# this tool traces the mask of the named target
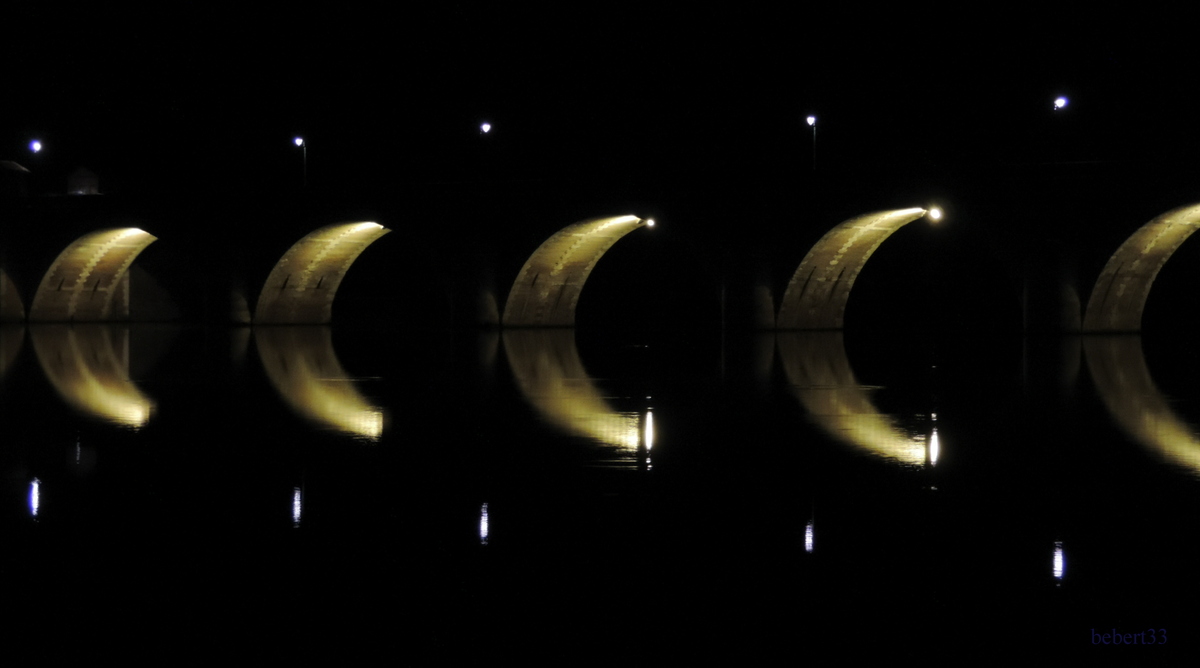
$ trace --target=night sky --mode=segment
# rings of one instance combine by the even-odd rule
[[[811,171],[812,135],[803,117],[818,115],[817,166],[826,170],[917,167],[948,172],[974,166],[1058,162],[1187,163],[1200,146],[1193,108],[1197,58],[1183,29],[1169,15],[1147,22],[1127,13],[999,14],[976,20],[906,9],[877,14],[862,4],[762,12],[737,4],[697,11],[619,4],[551,9],[447,4],[436,9],[358,8],[346,3],[281,12],[199,3],[171,3],[151,9],[112,9],[105,2],[71,10],[28,4],[7,10],[0,156],[34,168],[65,171],[81,164],[99,173],[107,191],[174,188],[180,182],[268,188],[294,183],[300,157],[290,139],[300,133],[309,141],[309,175],[315,184],[403,181],[417,183],[481,179],[571,179],[623,173],[639,179],[759,177]],[[34,137],[46,143],[43,154],[31,157],[25,145]],[[1067,110],[1051,111],[1057,94],[1071,99]],[[496,129],[486,138],[477,129],[485,119]]]

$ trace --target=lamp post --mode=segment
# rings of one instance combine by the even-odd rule
[[[296,146],[302,148],[302,155],[303,175],[302,186],[306,188],[307,178],[307,147],[304,139],[300,136],[296,136],[293,141]]]
[[[816,123],[817,119],[815,115],[809,115],[806,119],[807,124],[812,128],[812,168],[815,173],[816,166]]]

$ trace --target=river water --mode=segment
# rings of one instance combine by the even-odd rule
[[[1200,480],[1198,360],[1188,341],[1114,337],[931,337],[905,334],[652,332],[588,330],[427,331],[398,328],[93,326],[41,325],[0,329],[0,528],[6,543],[0,563],[11,642],[18,653],[161,658],[388,660],[406,665],[489,661],[513,655],[535,663],[768,661],[880,655],[969,660],[979,653],[1173,660],[1195,646]]]

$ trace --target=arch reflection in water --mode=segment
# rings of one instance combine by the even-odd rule
[[[376,442],[383,434],[385,419],[383,410],[371,404],[357,391],[351,378],[341,366],[333,350],[330,329],[324,326],[286,326],[255,328],[255,340],[264,369],[271,383],[290,407],[302,416],[334,429]]]
[[[390,231],[375,222],[359,222],[326,226],[307,235],[293,245],[275,265],[263,287],[256,305],[254,322],[259,323],[300,324],[323,324],[331,322],[332,306],[336,292],[348,269],[367,247]]]
[[[615,466],[635,466],[639,451],[646,453],[653,444],[653,416],[644,418],[637,412],[618,412],[610,406],[583,367],[575,343],[573,329],[548,329],[544,330],[505,330],[502,335],[507,356],[521,393],[546,421],[563,431],[616,449]]]
[[[4,378],[8,370],[16,360],[24,340],[24,327],[20,325],[0,325],[0,381]]]
[[[918,467],[925,464],[929,455],[926,447],[933,444],[924,434],[908,434],[896,427],[891,418],[880,413],[869,399],[869,387],[860,385],[855,378],[846,355],[841,331],[827,332],[783,332],[776,334],[780,357],[786,376],[794,394],[820,428],[835,439],[870,454],[904,464]]]
[[[25,320],[25,310],[19,292],[3,268],[0,268],[0,322],[21,321]]]
[[[890,236],[901,227],[926,215],[926,209],[912,208],[865,214],[845,221],[827,232],[808,252],[790,280],[781,302],[776,324],[777,329],[839,329],[843,327],[844,313],[855,280],[875,250]]]
[[[569,225],[552,236],[537,249],[524,264],[511,289],[506,303],[502,321],[505,326],[573,326],[575,322],[575,309],[584,284],[598,261],[618,240],[639,227],[652,226],[654,222],[629,215],[589,220]]]
[[[1090,332],[1140,332],[1143,311],[1151,288],[1158,273],[1180,245],[1200,228],[1200,204],[1194,204],[1167,212],[1146,223],[1125,241],[1110,258],[1099,276],[1089,299],[1084,318],[1083,329]]]
[[[1179,418],[1151,378],[1144,356],[1141,337],[1134,335],[1105,335],[1085,337],[1084,347],[1088,368],[1103,402],[1122,430],[1140,444],[1156,453],[1165,460],[1182,467],[1195,476],[1200,476],[1200,436],[1196,430]]]
[[[147,423],[154,409],[154,402],[145,396],[129,378],[129,331],[125,326],[93,324],[89,325],[38,325],[30,327],[30,335],[35,352],[44,373],[60,396],[69,404],[88,414],[119,425],[137,428]]]
[[[121,228],[98,231],[82,236],[67,247],[54,261],[39,285],[30,308],[30,320],[44,322],[71,321],[100,321],[130,317],[129,286],[127,271],[140,252],[156,240],[155,236],[136,228]]]

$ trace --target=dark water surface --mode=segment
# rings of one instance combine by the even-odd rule
[[[270,659],[285,657],[412,664],[483,662],[513,656],[529,662],[675,664],[700,660],[748,663],[887,655],[968,660],[986,654],[1174,661],[1194,653],[1200,525],[1200,394],[1194,382],[1199,363],[1189,341],[1114,337],[1024,339],[908,335],[645,333],[586,331],[431,332],[401,329],[108,327],[76,326],[3,327],[0,342],[0,566],[8,643],[16,654],[149,657],[174,662],[192,657]],[[1103,642],[1114,630],[1154,645]]]

